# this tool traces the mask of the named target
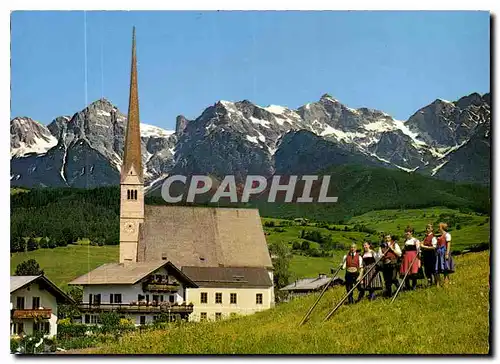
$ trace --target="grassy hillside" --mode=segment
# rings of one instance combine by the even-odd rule
[[[92,270],[103,264],[118,261],[119,255],[118,246],[110,246],[71,245],[64,247],[59,247],[52,249],[41,249],[34,251],[23,253],[15,253],[11,255],[11,265],[10,270],[12,275],[17,265],[23,261],[30,259],[35,259],[43,270],[46,276],[56,284],[64,289],[71,280]]]
[[[372,302],[364,301],[353,306],[342,306],[328,322],[322,324],[322,319],[345,292],[341,287],[335,288],[326,294],[311,317],[310,321],[300,328],[296,326],[317,296],[313,295],[280,305],[273,309],[250,316],[234,318],[226,321],[183,325],[166,330],[136,332],[98,348],[79,351],[88,354],[327,354],[486,354],[489,350],[489,252],[482,252],[456,257],[457,271],[452,277],[452,284],[440,289],[435,287],[422,289],[412,292],[403,292],[391,306],[388,300],[378,299]]]

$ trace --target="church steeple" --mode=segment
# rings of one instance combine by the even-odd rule
[[[132,51],[131,70],[130,83],[129,104],[127,121],[127,125],[123,163],[121,173],[121,179],[122,183],[126,175],[131,174],[131,168],[133,168],[140,181],[143,182],[143,174],[141,154],[141,142],[140,131],[139,108],[138,91],[137,80],[137,67],[136,50],[135,27],[133,27],[132,44]]]
[[[137,80],[136,51],[135,42],[135,29],[134,27],[132,41],[132,59],[130,83],[130,91],[128,115],[127,127],[125,141],[123,163],[121,171],[120,194],[120,262],[133,262],[137,261],[137,249],[139,237],[139,229],[140,225],[144,220],[144,189],[143,174],[141,156],[141,146],[139,112]]]

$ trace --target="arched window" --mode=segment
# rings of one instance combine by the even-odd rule
[[[137,200],[138,196],[137,190],[127,190],[127,199],[130,200]]]

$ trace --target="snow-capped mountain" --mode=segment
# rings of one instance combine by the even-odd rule
[[[16,156],[20,157],[30,153],[44,153],[46,152],[57,144],[57,138],[53,136],[47,127],[27,117],[15,117],[11,122],[10,128],[11,140],[11,156]]]
[[[365,108],[351,109],[326,93],[316,102],[309,103],[294,110],[276,105],[261,107],[247,100],[237,102],[219,101],[204,110],[198,118],[190,120],[181,115],[176,118],[176,131],[168,131],[151,125],[141,124],[145,176],[148,184],[159,185],[167,174],[209,174],[216,177],[232,174],[240,181],[248,174],[259,174],[269,176],[275,173],[313,173],[335,164],[353,163],[419,172],[450,180],[489,184],[489,161],[490,95],[471,94],[454,102],[438,100],[420,109],[406,121],[397,120],[382,111]],[[101,99],[71,117],[65,116],[57,118],[46,127],[28,118],[16,118],[11,121],[11,184],[28,186],[47,185],[88,187],[118,183],[123,148],[126,117],[107,100]],[[483,144],[481,148],[473,147],[479,141]]]
[[[11,120],[11,184],[26,186],[57,186],[90,187],[105,185],[113,185],[118,183],[122,159],[126,117],[113,105],[108,100],[100,99],[71,117],[67,116],[58,117],[46,127],[39,123],[30,119],[29,126],[22,128],[17,127],[19,118]],[[171,167],[176,137],[173,131],[165,130],[151,125],[141,124],[143,158],[146,182],[162,176],[162,171]],[[30,140],[35,132],[44,136],[45,143],[28,144],[30,149],[24,148],[21,155],[18,140]],[[50,142],[51,146],[45,146]]]

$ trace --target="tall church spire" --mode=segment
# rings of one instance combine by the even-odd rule
[[[144,191],[143,174],[141,156],[141,146],[139,112],[137,80],[136,51],[135,46],[135,29],[134,27],[132,42],[132,56],[129,105],[127,127],[125,141],[123,163],[121,173],[120,192],[120,262],[133,262],[137,261],[137,249],[139,237],[139,230],[140,224],[144,222]]]
[[[129,107],[128,110],[127,125],[123,163],[121,174],[121,180],[123,181],[125,176],[134,168],[137,175],[140,181],[143,182],[143,175],[141,153],[141,141],[140,132],[139,109],[138,90],[137,81],[137,65],[136,52],[135,27],[133,27],[132,44],[131,76],[130,81]]]

